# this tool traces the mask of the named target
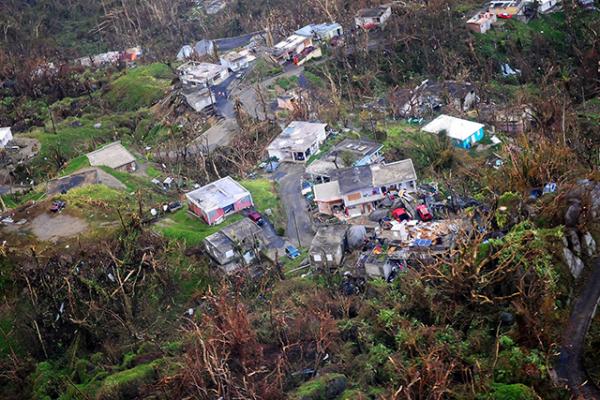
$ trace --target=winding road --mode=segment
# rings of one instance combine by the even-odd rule
[[[571,390],[574,397],[589,400],[600,399],[600,391],[589,378],[583,364],[583,354],[586,336],[600,300],[600,256],[592,261],[593,272],[588,278],[588,282],[574,302],[570,318],[564,331],[560,353],[556,368],[560,380],[567,384]]]

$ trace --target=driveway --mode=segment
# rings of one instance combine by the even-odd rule
[[[279,195],[287,215],[286,235],[292,244],[297,246],[299,241],[302,247],[307,247],[311,244],[314,234],[312,227],[312,223],[307,208],[306,201],[301,193],[301,181],[304,171],[304,165],[300,164],[286,163],[282,163],[275,174],[275,179],[278,184]]]

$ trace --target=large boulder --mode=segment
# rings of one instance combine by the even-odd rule
[[[579,278],[584,268],[584,265],[581,259],[574,254],[571,250],[566,247],[563,250],[563,260],[567,265],[572,275],[575,279]]]

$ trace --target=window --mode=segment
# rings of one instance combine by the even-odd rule
[[[319,262],[323,260],[322,259],[321,255],[317,254],[315,254],[314,256],[313,254],[313,259],[315,262]]]
[[[362,196],[360,192],[356,193],[353,193],[348,195],[347,197],[349,201],[354,201],[359,200]]]
[[[234,255],[234,251],[232,250],[228,250],[225,254],[226,259],[232,258]]]
[[[333,260],[333,256],[331,254],[327,254],[326,257],[327,261],[328,261],[332,262]]]

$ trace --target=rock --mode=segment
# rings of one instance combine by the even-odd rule
[[[567,232],[568,237],[571,245],[570,247],[573,252],[579,257],[580,257],[582,253],[581,244],[580,242],[578,233],[576,229],[568,229]]]
[[[590,232],[586,232],[582,235],[582,239],[581,241],[583,249],[584,249],[585,253],[588,257],[592,257],[596,252],[596,243],[593,237]]]
[[[578,200],[574,200],[572,204],[568,208],[565,214],[565,225],[569,227],[574,227],[578,224],[580,215],[582,210],[581,206],[581,202]]]
[[[512,325],[514,322],[515,318],[513,314],[508,312],[501,312],[499,318],[500,316],[500,321],[505,325]]]
[[[567,265],[572,275],[576,280],[580,275],[584,268],[584,265],[581,259],[574,255],[572,251],[565,247],[563,250],[563,260]]]

